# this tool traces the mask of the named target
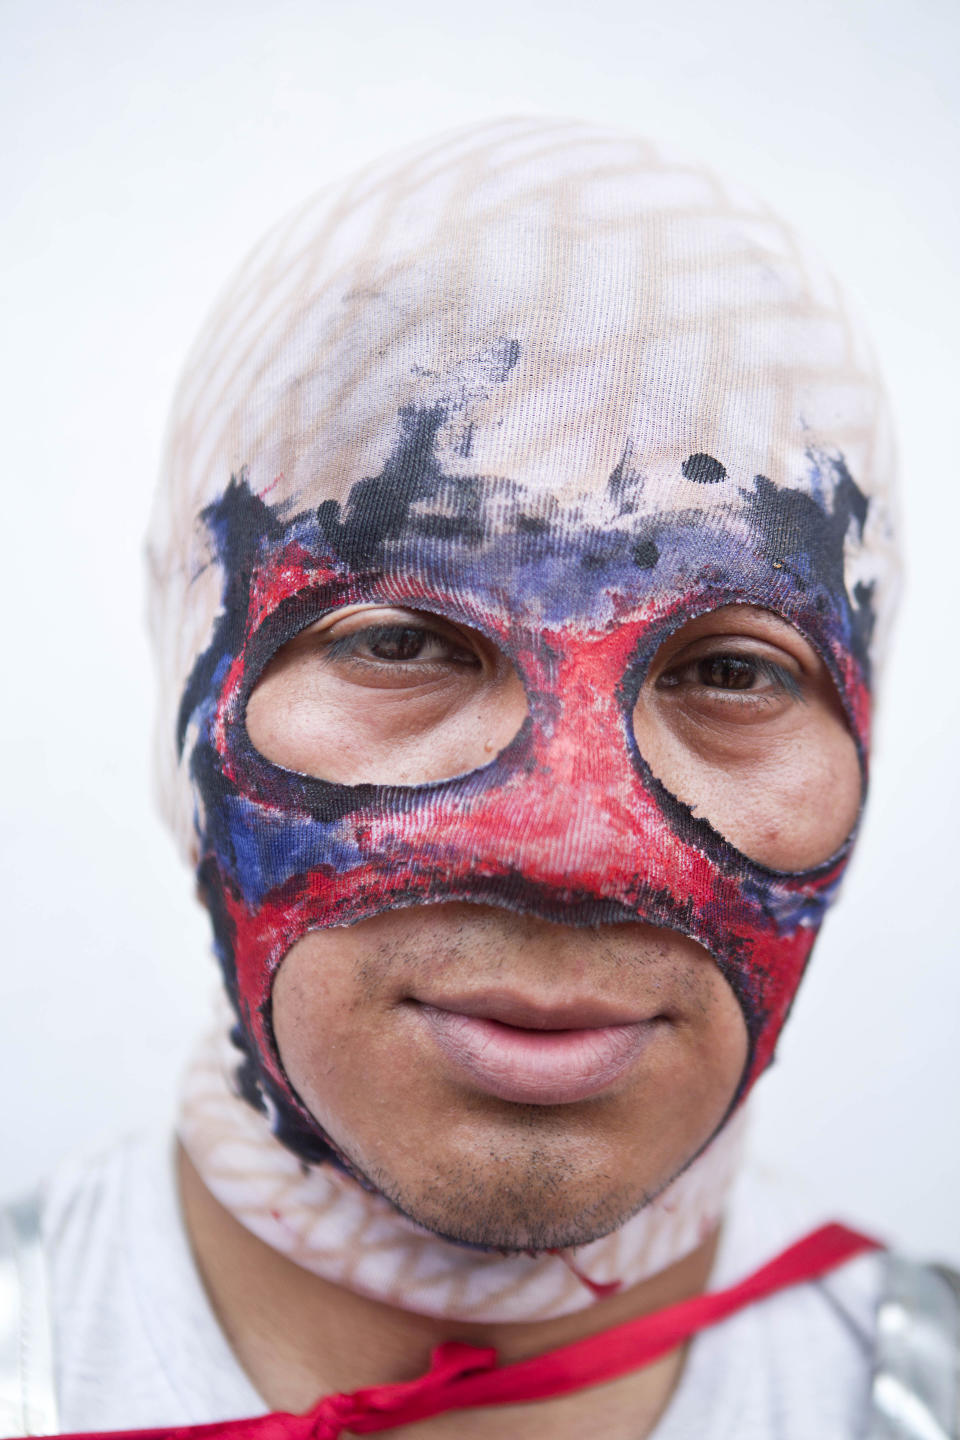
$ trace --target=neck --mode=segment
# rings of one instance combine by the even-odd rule
[[[305,1411],[324,1393],[411,1379],[426,1370],[433,1347],[451,1338],[496,1349],[505,1364],[564,1345],[700,1293],[706,1286],[715,1253],[716,1229],[691,1252],[661,1272],[573,1314],[531,1322],[466,1322],[412,1313],[330,1282],[294,1262],[249,1231],[214,1197],[181,1147],[178,1164],[185,1221],[198,1267],[216,1313],[241,1365],[270,1409]],[[524,1436],[561,1439],[600,1432],[611,1440],[635,1440],[650,1433],[680,1378],[685,1353],[682,1347],[666,1357],[601,1389],[539,1402],[524,1423]],[[495,1409],[442,1417],[430,1422],[430,1440],[480,1440],[503,1433],[504,1416]],[[420,1426],[405,1431],[413,1438]]]

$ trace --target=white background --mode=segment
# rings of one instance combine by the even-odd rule
[[[7,0],[0,14],[4,229],[2,491],[3,980],[0,989],[1,1194],[18,1189],[70,1152],[167,1114],[181,1060],[206,1013],[215,976],[189,880],[152,811],[148,760],[154,684],[144,634],[140,548],[171,390],[188,344],[220,287],[261,231],[315,188],[385,150],[451,126],[510,113],[575,115],[666,138],[761,191],[823,251],[870,319],[900,420],[910,584],[889,677],[869,825],[838,912],[829,919],[774,1070],[757,1091],[753,1147],[767,1161],[815,1189],[834,1213],[855,1218],[913,1250],[960,1257],[960,949],[956,936],[958,678],[956,598],[959,468],[957,455],[958,60],[960,11],[953,0],[659,0],[488,0],[481,6],[426,0],[154,0]]]

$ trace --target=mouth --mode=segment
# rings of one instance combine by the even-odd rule
[[[430,1002],[418,1001],[414,1005],[431,1039],[449,1065],[476,1090],[513,1103],[544,1105],[570,1104],[597,1096],[612,1087],[644,1052],[666,1022],[666,1017],[635,1018],[593,1002],[543,1007],[505,994]]]

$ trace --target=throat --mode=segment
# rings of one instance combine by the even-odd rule
[[[428,1369],[432,1350],[450,1339],[497,1350],[502,1364],[530,1358],[699,1293],[707,1283],[715,1252],[716,1232],[684,1259],[643,1283],[598,1298],[589,1308],[551,1320],[504,1324],[451,1321],[404,1311],[317,1277],[255,1236],[210,1192],[181,1144],[177,1158],[184,1221],[200,1277],[220,1325],[241,1367],[269,1409],[298,1413],[310,1409],[322,1395],[411,1380]],[[586,1433],[601,1433],[613,1440],[635,1440],[650,1433],[665,1408],[682,1372],[686,1349],[681,1347],[640,1370],[601,1388],[543,1400],[524,1408],[524,1435],[532,1440],[572,1440]],[[491,1440],[503,1434],[503,1414],[495,1408],[440,1416],[390,1433],[432,1440]],[[578,1277],[592,1291],[601,1289]]]

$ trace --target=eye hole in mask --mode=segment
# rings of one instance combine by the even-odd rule
[[[265,758],[288,769],[343,784],[372,783],[410,786],[447,779],[490,763],[516,736],[528,714],[527,694],[513,665],[485,636],[431,614],[385,606],[344,606],[290,639],[269,662],[247,702],[246,727],[251,742]]]
[[[803,871],[826,861],[840,848],[856,824],[862,793],[861,766],[845,713],[827,667],[811,644],[786,620],[752,606],[729,605],[682,625],[661,645],[647,671],[631,716],[637,748],[650,770],[665,788],[751,860],[775,870]],[[290,639],[269,662],[248,701],[245,721],[250,740],[265,758],[290,770],[343,784],[415,785],[447,779],[488,764],[515,738],[528,714],[527,696],[516,669],[485,635],[428,613],[384,606],[356,605],[337,610]]]
[[[750,859],[774,870],[803,871],[827,861],[844,843],[856,824],[862,797],[862,773],[855,743],[831,674],[813,646],[788,622],[766,611],[743,605],[729,605],[684,624],[661,645],[644,678],[632,715],[636,746],[651,771],[670,792]]]

